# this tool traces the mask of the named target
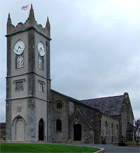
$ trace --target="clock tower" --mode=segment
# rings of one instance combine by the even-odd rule
[[[25,23],[18,23],[15,27],[12,23],[11,19],[10,14],[8,15],[7,28],[7,69],[6,86],[7,84],[6,93],[6,134],[7,140],[12,141],[37,141],[41,140],[45,141],[49,141],[49,136],[50,132],[49,131],[50,127],[49,118],[49,113],[50,91],[50,43],[50,25],[48,17],[47,19],[46,26],[42,28],[42,25],[38,25],[35,19],[33,7],[31,5],[29,16]]]

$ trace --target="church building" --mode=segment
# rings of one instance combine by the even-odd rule
[[[122,137],[126,140],[134,140],[134,117],[128,93],[125,93],[121,95],[94,99],[78,100],[58,92],[51,89],[50,62],[50,46],[51,36],[49,19],[47,19],[46,26],[44,27],[36,22],[32,5],[31,7],[28,19],[23,23],[19,22],[16,26],[13,25],[10,15],[8,15],[7,28],[7,66],[6,89],[6,137],[7,141],[14,141],[35,142],[39,141],[61,143],[76,143],[74,142],[83,143],[109,143],[118,142]]]

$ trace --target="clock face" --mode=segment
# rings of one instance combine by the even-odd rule
[[[37,48],[40,55],[40,56],[44,56],[46,52],[45,53],[45,49],[44,46],[42,42],[39,42]]]
[[[25,45],[23,41],[19,40],[18,43],[17,41],[14,47],[14,51],[17,55],[21,55],[23,52],[25,48]]]

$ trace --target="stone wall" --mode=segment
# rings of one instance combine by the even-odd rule
[[[102,115],[101,120],[101,131],[102,143],[113,143],[113,141],[118,142],[119,140],[119,121],[117,119],[110,117],[106,115]]]
[[[128,138],[130,139],[131,136],[131,140],[132,141],[134,140],[135,134],[134,121],[134,117],[133,112],[130,101],[128,93],[124,93],[124,100],[122,105],[120,114],[113,117],[119,121],[119,141],[120,141],[122,137],[124,141],[129,141]],[[132,128],[131,127],[131,132],[129,126],[130,124]],[[129,134],[131,135],[130,137]]]
[[[70,124],[71,130],[71,140],[74,141],[73,131],[74,129],[74,125],[77,124],[81,124],[82,128],[83,126],[82,135],[82,140],[80,140],[84,143],[101,143],[101,113],[96,110],[93,109],[85,106],[84,105],[76,104],[75,102],[74,107],[74,111],[75,109],[73,116],[71,118],[71,126]]]
[[[120,123],[118,118],[116,117],[111,117],[102,113],[97,110],[85,105],[81,103],[77,100],[70,97],[64,95],[52,90],[51,93],[51,103],[50,107],[51,117],[51,128],[52,142],[60,142],[81,143],[93,143],[97,144],[106,143],[113,143],[114,140],[118,142],[119,141],[120,133]],[[59,131],[57,129],[57,120],[61,120],[62,125],[62,129]],[[75,127],[78,128],[81,133],[78,132],[79,137],[75,135]],[[58,108],[60,104],[61,108]]]
[[[81,141],[79,142],[88,143],[101,143],[101,114],[98,110],[94,110],[94,109],[79,103],[75,100],[71,98],[53,91],[51,93],[52,101],[52,105],[50,106],[52,119],[51,118],[52,123],[51,127],[52,131],[51,130],[52,136],[52,142],[76,142],[78,141],[74,141],[74,125],[79,124],[81,125],[81,132],[82,130],[81,137]],[[56,126],[56,120],[59,119],[62,121],[62,131],[57,131]],[[57,108],[57,104],[59,103],[62,103],[62,107],[61,109]]]
[[[51,136],[52,142],[68,142],[69,138],[68,137],[69,134],[68,133],[69,122],[68,113],[68,104],[69,98],[60,94],[57,94],[59,93],[53,91],[52,93],[51,91],[51,101],[50,108],[51,124]],[[56,130],[56,122],[58,119],[61,120],[62,125],[61,130]],[[61,104],[59,105],[63,104],[62,105],[61,109],[58,105]]]

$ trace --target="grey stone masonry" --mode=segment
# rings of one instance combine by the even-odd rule
[[[32,5],[29,14],[29,16],[25,22],[26,23],[18,23],[15,27],[12,23],[11,19],[10,14],[8,15],[7,28],[7,75],[6,82],[7,86],[6,93],[6,124],[7,140],[20,141],[38,141],[41,134],[41,131],[39,134],[39,124],[41,120],[43,124],[42,127],[44,129],[43,134],[40,139],[43,139],[44,141],[48,141],[48,136],[50,133],[49,129],[51,129],[49,119],[49,114],[50,90],[51,86],[50,71],[50,26],[49,17],[47,20],[45,27],[44,27],[36,22]],[[17,68],[17,55],[13,50],[16,43],[21,40],[25,46],[23,53],[24,66]],[[44,45],[44,49],[46,54],[43,55],[43,60],[44,68],[42,69],[39,68],[39,54],[38,45],[40,41]],[[21,81],[22,85],[21,90],[16,90],[16,82]],[[40,86],[39,82],[43,83],[42,91],[40,91]]]
[[[20,32],[23,32],[27,30],[27,28],[29,28],[33,27],[35,30],[49,39],[50,39],[50,23],[48,17],[47,20],[46,25],[43,29],[42,25],[38,24],[37,23],[35,19],[34,13],[32,5],[31,4],[31,8],[29,16],[25,23],[19,22],[21,23],[19,23],[15,26],[13,25],[11,19],[10,14],[8,15],[7,28],[7,35],[11,35],[16,34]]]
[[[102,115],[98,110],[90,108],[89,107],[84,105],[76,100],[67,96],[61,94],[52,90],[51,89],[52,105],[50,109],[51,109],[52,115],[51,113],[52,118],[51,123],[52,121],[52,141],[55,142],[59,141],[60,142],[74,142],[74,136],[73,138],[74,133],[73,128],[74,124],[80,124],[82,127],[82,137],[81,141],[84,143],[101,143],[101,115]],[[56,129],[56,120],[59,119],[62,121],[62,130],[61,132],[57,132]],[[61,102],[63,106],[62,109],[57,109],[57,107],[56,107],[58,102]],[[73,103],[73,106],[71,107],[70,108],[70,103]]]

